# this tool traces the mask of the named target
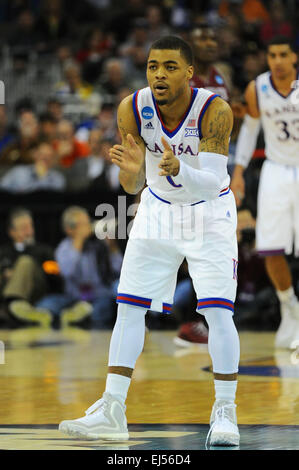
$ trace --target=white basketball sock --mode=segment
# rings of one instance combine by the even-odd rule
[[[283,304],[286,304],[290,306],[294,305],[298,300],[296,296],[294,291],[293,286],[292,286],[287,289],[283,291],[276,290],[276,292],[280,302]]]
[[[238,372],[238,367],[240,355],[240,348],[239,337],[232,316],[232,312],[226,309],[220,308],[208,308],[204,310],[204,314],[209,327],[208,349],[212,360],[213,368],[213,373],[226,374],[233,374]]]
[[[214,379],[215,393],[215,397],[216,401],[219,400],[231,401],[233,402],[235,401],[237,385],[237,380],[233,381],[215,380]]]
[[[109,393],[115,397],[124,404],[126,400],[129,387],[131,382],[131,378],[121,375],[110,373],[108,373],[106,381],[106,385],[105,392]]]

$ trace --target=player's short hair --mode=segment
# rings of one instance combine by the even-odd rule
[[[294,52],[295,52],[295,46],[293,41],[289,37],[282,35],[275,35],[267,44],[267,51],[268,51],[270,46],[275,45],[289,45],[290,49]]]
[[[179,37],[175,36],[164,36],[153,43],[150,48],[150,51],[158,49],[159,50],[165,49],[172,50],[179,50],[181,54],[185,60],[189,65],[193,65],[193,53],[191,48],[189,44]]]

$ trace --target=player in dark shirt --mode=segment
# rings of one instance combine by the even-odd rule
[[[218,44],[215,31],[210,27],[206,25],[195,26],[190,35],[190,40],[193,51],[194,57],[195,72],[190,82],[191,86],[198,88],[205,88],[221,96],[224,100],[229,101],[229,88],[223,76],[214,65],[217,59],[218,49]]]

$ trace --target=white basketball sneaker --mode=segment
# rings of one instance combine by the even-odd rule
[[[299,340],[299,302],[290,307],[289,305],[281,303],[280,312],[281,310],[281,321],[278,329],[275,336],[275,348],[290,348],[294,340]]]
[[[60,422],[59,429],[61,432],[80,439],[93,440],[98,440],[98,439],[114,441],[121,441],[129,439],[126,416],[125,414],[126,406],[119,401],[107,392],[105,392],[102,398],[96,401],[91,407],[86,410],[84,417],[73,420],[67,420]]]
[[[238,446],[240,441],[240,436],[237,424],[236,407],[234,403],[227,401],[222,400],[218,400],[214,403],[213,407],[210,420],[210,429],[206,441],[206,446]]]

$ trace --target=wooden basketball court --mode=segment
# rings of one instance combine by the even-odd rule
[[[0,449],[65,450],[95,449],[110,450],[173,450],[204,450],[211,408],[214,400],[213,376],[210,369],[211,362],[208,353],[195,347],[188,349],[179,348],[173,344],[174,331],[151,331],[147,334],[144,351],[138,361],[127,401],[127,416],[129,425],[130,441],[122,443],[109,443],[102,441],[79,441],[61,434],[57,429],[60,420],[81,417],[89,406],[100,397],[104,389],[111,332],[70,328],[59,330],[44,330],[37,327],[11,330],[0,330],[0,338],[5,348],[4,357],[5,363],[0,365]],[[299,350],[293,352],[273,349],[274,333],[240,332],[241,350],[240,370],[237,397],[237,410],[241,439],[240,450],[274,449],[299,450]],[[219,448],[218,450],[237,450],[236,448]]]

